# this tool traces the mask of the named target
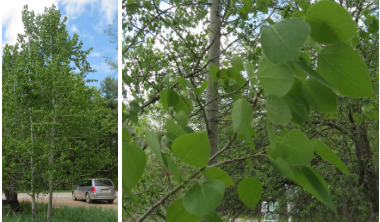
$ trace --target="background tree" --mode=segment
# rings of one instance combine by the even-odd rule
[[[14,47],[6,45],[4,49],[3,62],[3,131],[7,133],[3,134],[3,184],[14,192],[19,191],[20,185],[22,189],[31,190],[32,202],[32,218],[35,218],[34,196],[42,190],[48,191],[49,195],[47,218],[51,222],[52,212],[52,193],[55,187],[62,183],[68,183],[75,184],[80,178],[92,175],[114,161],[105,145],[99,142],[114,128],[111,115],[106,113],[104,97],[95,89],[85,86],[84,79],[88,73],[95,72],[85,59],[91,50],[83,51],[77,34],[71,37],[67,33],[65,24],[67,17],[60,21],[61,15],[54,5],[50,8],[46,8],[43,14],[35,16],[33,11],[28,11],[28,7],[24,6],[23,19],[26,34],[18,36],[18,42]],[[6,185],[13,179],[18,187]],[[79,73],[73,72],[77,68]]]

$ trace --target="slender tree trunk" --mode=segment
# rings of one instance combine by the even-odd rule
[[[36,219],[35,218],[35,199],[34,182],[34,167],[33,152],[34,152],[33,148],[34,142],[33,127],[32,122],[33,124],[33,117],[31,112],[32,110],[33,109],[29,108],[30,114],[31,132],[31,139],[32,143],[31,148],[30,167],[31,167],[31,182],[32,206],[32,220]],[[30,35],[29,36],[29,59],[31,59],[31,54],[30,56],[31,51],[30,46],[31,42]],[[30,77],[29,80],[30,82]]]
[[[52,203],[53,183],[53,173],[51,169],[52,167],[54,155],[54,145],[55,130],[54,126],[56,118],[55,113],[55,107],[54,92],[54,88],[52,88],[52,110],[54,113],[53,119],[52,134],[51,143],[52,147],[50,152],[49,163],[49,172],[50,170],[49,177],[49,197],[48,204],[47,221],[49,222],[51,221],[52,213]],[[53,55],[51,51],[51,64],[53,68]],[[53,83],[54,86],[54,73],[52,72]],[[52,46],[52,37],[50,37],[50,40]]]
[[[209,44],[213,43],[209,51],[209,55],[210,65],[215,65],[219,67],[220,63],[220,28],[219,30],[220,22],[220,14],[221,9],[220,0],[211,0],[210,17],[210,25]],[[208,131],[207,133],[210,144],[210,152],[211,156],[215,154],[218,150],[218,129],[219,107],[219,100],[215,100],[206,106],[206,111]],[[207,79],[209,82],[206,93],[206,103],[209,103],[214,97],[218,96],[218,92],[217,87],[218,82],[217,81],[213,84],[211,84],[211,77],[209,72]],[[216,162],[216,158],[215,160],[212,162]],[[212,164],[211,162],[208,164]]]
[[[213,43],[209,50],[208,54],[210,62],[209,65],[215,65],[219,67],[220,63],[220,31],[219,27],[220,23],[220,14],[221,9],[220,0],[211,0],[210,15],[210,25],[209,44]],[[207,129],[207,133],[210,145],[210,156],[213,156],[218,150],[218,145],[219,141],[218,134],[219,103],[219,100],[215,100],[206,106],[206,118],[207,123],[206,125]],[[218,84],[217,80],[213,85],[211,81],[211,75],[209,71],[207,78],[209,83],[206,90],[206,103],[209,103],[214,97],[218,96]],[[217,161],[215,158],[214,160],[210,161],[208,165],[211,165]],[[206,221],[205,217],[203,217],[202,221]],[[203,181],[207,180],[203,176]]]
[[[31,161],[30,165],[31,169],[31,191],[32,197],[31,195],[32,201],[32,220],[36,219],[35,218],[35,198],[34,181],[34,166],[33,153],[34,137],[33,133],[32,118],[32,114],[30,115],[31,123],[31,135],[32,145],[31,156],[30,161]]]
[[[356,132],[352,138],[355,144],[356,155],[359,165],[359,184],[363,186],[366,192],[366,195],[372,204],[372,213],[376,215],[379,211],[379,191],[378,172],[376,172],[374,167],[372,153],[367,133],[367,129],[364,127],[360,127]]]

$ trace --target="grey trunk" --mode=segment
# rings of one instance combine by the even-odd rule
[[[208,127],[207,132],[208,137],[210,144],[210,156],[213,156],[218,150],[218,144],[219,140],[218,135],[218,129],[219,101],[218,99],[210,103],[208,103],[218,96],[218,83],[217,81],[212,85],[210,71],[207,76],[209,83],[206,90],[206,103],[208,104],[206,107],[206,118],[207,123],[206,126]],[[210,63],[208,65],[215,65],[219,67],[220,63],[220,31],[219,27],[220,23],[220,13],[221,9],[220,0],[211,0],[210,15],[210,25],[209,44],[212,44],[209,50],[208,54]],[[209,162],[209,166],[217,161],[217,160],[216,158]],[[207,180],[204,176],[202,180]],[[206,221],[204,216],[202,221]]]
[[[210,65],[215,65],[219,67],[220,61],[220,31],[219,27],[220,23],[220,10],[221,12],[220,0],[211,0],[210,17],[210,25],[209,44],[213,43],[209,51],[209,55]],[[218,150],[218,126],[219,104],[219,100],[217,99],[206,106],[206,111],[208,130],[208,137],[210,144],[210,155],[213,156]],[[218,96],[218,92],[217,88],[218,84],[217,80],[214,84],[211,84],[211,77],[209,72],[207,79],[209,82],[206,92],[206,104],[214,98]],[[216,163],[216,158],[214,160],[208,164]]]
[[[52,92],[52,102],[53,110],[54,114],[53,119],[52,136],[51,141],[52,149],[50,152],[49,162],[49,166],[50,166],[52,165],[54,156],[54,143],[55,131],[54,124],[56,120],[55,111],[54,88],[53,87]],[[53,183],[53,177],[51,169],[51,167],[50,167],[49,172],[50,170],[49,179],[49,197],[48,204],[47,221],[49,222],[51,221],[52,213],[52,203]],[[53,55],[51,51],[51,66],[53,63]],[[54,86],[54,74],[52,71],[53,84]],[[52,46],[52,37],[50,37],[50,40]]]

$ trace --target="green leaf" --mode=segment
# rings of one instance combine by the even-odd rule
[[[273,167],[276,171],[290,180],[294,182],[296,182],[296,180],[293,171],[286,161],[283,158],[279,157],[274,160],[273,158],[269,157],[270,162],[271,162]]]
[[[227,76],[232,78],[233,77],[234,77],[236,73],[235,72],[233,68],[231,67],[226,69],[227,75]]]
[[[217,77],[218,70],[219,71],[220,71],[219,67],[215,65],[209,65],[210,79],[210,83],[212,84],[216,82],[218,78]]]
[[[205,216],[206,220],[206,222],[223,222],[223,221],[219,215],[215,212],[212,212],[214,213]]]
[[[352,38],[357,35],[357,28],[355,22],[352,17],[346,9],[337,3],[332,1],[321,1],[312,6],[307,12],[305,21],[309,23],[311,28],[311,32],[310,36],[316,41],[320,43],[329,44],[340,42],[344,42]]]
[[[165,75],[161,83],[162,84],[167,83],[169,81],[173,74],[168,74],[166,75]]]
[[[287,19],[277,23],[269,26],[265,28],[262,32],[261,37],[261,41],[262,47],[266,56],[271,62],[275,64],[279,64],[288,61],[294,60],[298,60],[299,51],[308,38],[310,33],[310,27],[307,23],[300,19]]]
[[[129,143],[123,142],[122,145],[122,160],[123,158],[122,167],[122,178],[123,188],[126,192],[127,196],[133,199],[133,196],[131,192],[134,187],[137,183],[141,177],[144,171],[146,165],[147,159],[145,154],[143,150],[133,143]]]
[[[343,43],[336,43],[336,44],[325,46],[318,57],[317,68],[317,72],[338,90],[341,94],[352,97],[358,98],[371,97],[373,93],[370,77],[366,64],[357,52],[347,44]]]
[[[243,4],[244,14],[248,13],[250,10],[252,6],[252,1],[250,0],[244,0]]]
[[[216,167],[207,167],[202,173],[206,178],[210,180],[214,180],[214,179],[222,181],[226,186],[228,185],[233,186],[234,184],[230,176],[224,171]]]
[[[230,95],[231,98],[235,101],[239,100],[240,96],[241,98],[241,93],[240,91],[236,93]],[[239,89],[239,88],[238,84],[234,83],[234,84],[230,86],[228,92],[234,92]]]
[[[294,72],[289,65],[285,64],[276,65],[270,62],[267,58],[263,58],[259,64],[257,76],[259,80],[262,87],[267,95],[274,95],[280,97],[285,95],[291,88],[294,82]]]
[[[288,106],[284,100],[276,96],[271,95],[267,97],[266,106],[267,113],[269,118],[274,124],[283,125],[289,123],[292,118],[291,112]]]
[[[178,184],[182,182],[183,180],[180,172],[177,167],[177,166],[174,161],[170,156],[169,154],[163,153],[162,152],[162,156],[164,160],[167,164],[167,168],[173,176]]]
[[[348,174],[349,173],[345,165],[341,160],[326,144],[319,140],[315,139],[314,138],[311,142],[314,148],[314,151],[320,156],[335,166],[344,173]]]
[[[193,89],[194,93],[198,96],[200,96],[205,89],[207,88],[208,82],[209,81],[204,81],[201,86],[202,87]]]
[[[206,133],[192,133],[194,134],[189,134],[181,136],[174,140],[171,147],[176,156],[184,162],[189,165],[200,168],[205,167],[208,163],[210,156],[210,146],[208,138]]]
[[[327,87],[333,90],[334,91],[338,91],[328,82],[317,72],[308,66],[306,63],[302,62],[294,62],[292,61],[288,63],[290,63],[299,68],[310,74],[310,75],[316,79],[321,83]]]
[[[129,111],[128,117],[133,123],[138,124],[138,116],[137,112],[133,111]]]
[[[302,83],[302,89],[304,93],[304,96],[309,104],[317,110],[324,113],[333,113],[337,112],[337,103],[336,98],[333,92],[328,88],[315,79],[313,78],[309,78]]]
[[[323,177],[314,169],[308,166],[305,166],[295,171],[295,176],[298,183],[307,191],[327,206],[330,207],[336,214],[336,209],[333,203],[328,189],[327,184]]]
[[[246,206],[251,209],[258,203],[261,198],[263,189],[260,182],[256,179],[251,177],[248,177],[238,184],[238,193],[239,197]]]
[[[154,131],[150,131],[145,138],[146,142],[156,156],[159,160],[162,165],[166,167],[165,163],[162,156],[160,145],[157,135]]]
[[[130,132],[123,128],[122,129],[122,139],[124,140],[128,140],[132,139],[132,136]]]
[[[234,131],[238,133],[238,134],[242,134],[247,130],[251,123],[253,118],[253,110],[251,104],[244,99],[238,99],[234,104],[232,110],[232,117],[233,127]]]
[[[308,106],[302,98],[297,95],[293,95],[289,94],[282,98],[286,103],[288,106],[291,112],[292,117],[291,122],[296,125],[301,126],[303,125],[305,121],[309,121],[309,115]]]
[[[139,112],[141,111],[139,104],[137,100],[134,100],[130,102],[130,105],[134,111]]]
[[[179,79],[178,81],[184,91],[185,89],[186,91],[187,87],[185,83],[185,80],[183,79]]]
[[[151,2],[149,1],[144,1],[144,7],[150,11],[153,10],[153,7]]]
[[[282,157],[289,165],[296,166],[304,165],[310,163],[314,156],[314,150],[312,145],[310,141],[306,135],[297,129],[293,129],[283,137],[282,141],[277,141],[276,145],[276,149],[281,149]]]
[[[257,81],[256,78],[255,74],[251,65],[249,62],[246,62],[246,68],[248,75],[250,81],[252,86],[255,85],[256,81]]]
[[[182,109],[180,112],[179,110],[179,112],[175,114],[175,118],[178,124],[179,125],[183,128],[187,126],[188,120],[188,118],[186,114]]]
[[[242,72],[244,69],[244,65],[241,58],[239,57],[235,57],[231,60],[232,68],[235,74],[239,74],[241,70]]]
[[[183,198],[181,198],[171,203],[166,212],[166,221],[169,222],[177,222],[181,221],[186,222],[197,222],[201,220],[202,218],[202,216],[197,216],[189,213],[183,206]]]
[[[127,5],[129,4],[127,4],[126,8],[127,6],[127,11],[133,14],[138,8],[138,5],[134,3],[132,4]]]
[[[181,97],[180,96],[179,101],[173,108],[173,110],[177,113],[181,111],[182,110],[184,111],[186,115],[189,115],[192,110],[193,106],[192,101],[190,99]]]
[[[233,79],[236,81],[237,85],[239,88],[245,84],[246,83],[246,79],[243,77],[241,77],[243,76],[239,73],[235,75]]]
[[[249,126],[249,129],[248,127],[250,135],[256,135],[257,134],[255,130],[252,126]]]
[[[178,125],[172,120],[171,119],[167,119],[166,121],[165,128],[168,132],[178,137],[179,137],[186,134],[186,132]]]
[[[190,81],[188,80],[184,80],[185,85],[191,89],[194,89],[194,87]]]
[[[223,199],[225,187],[222,181],[216,180],[209,180],[199,184],[195,185],[188,190],[185,194],[183,200],[183,205],[186,210],[192,214],[197,215],[207,215],[213,213],[220,204],[222,199]]]
[[[167,110],[170,108],[168,107],[175,106],[179,101],[179,96],[174,90],[167,88],[169,89],[164,89],[160,94],[160,100],[163,105],[164,109]]]

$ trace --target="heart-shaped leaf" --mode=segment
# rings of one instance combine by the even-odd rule
[[[179,159],[192,166],[197,167],[205,167],[208,163],[210,155],[210,149],[209,140],[206,133],[192,133],[194,134],[189,134],[179,137],[173,141],[171,147],[173,151]]]
[[[277,64],[283,63],[287,61],[298,60],[299,51],[308,38],[310,34],[310,28],[309,24],[304,21],[300,19],[286,19],[282,21],[273,25],[266,27],[262,32],[261,37],[261,41],[262,47],[266,56],[272,63]]]
[[[197,215],[207,215],[213,213],[220,204],[222,199],[223,199],[225,187],[222,181],[216,180],[208,180],[201,184],[197,184],[190,188],[185,194],[183,200],[183,205],[186,210],[192,214]]]
[[[240,182],[238,186],[238,193],[239,197],[246,206],[251,209],[258,203],[261,198],[262,193],[263,189],[260,182],[256,179],[251,177],[249,177]]]

